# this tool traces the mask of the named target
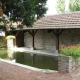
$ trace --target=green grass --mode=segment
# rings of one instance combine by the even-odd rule
[[[7,49],[0,49],[0,58],[4,58],[3,59],[7,57]]]

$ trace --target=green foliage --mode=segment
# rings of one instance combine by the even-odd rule
[[[0,49],[0,58],[6,58],[7,56],[7,50],[5,49]]]
[[[15,36],[11,35],[10,35],[5,38],[7,39],[15,39]]]
[[[80,57],[80,45],[78,44],[79,45],[75,45],[67,46],[61,45],[60,54],[66,55],[67,56],[71,56],[75,59],[76,59]]]
[[[74,11],[80,11],[80,0],[69,0],[69,5],[68,6],[69,10],[68,8],[69,11],[67,12]],[[66,0],[57,0],[57,11],[60,13],[64,13],[65,11],[66,5],[65,4]]]
[[[69,10],[72,11],[80,11],[80,0],[70,0],[69,6]]]
[[[36,6],[35,10],[37,18],[38,20],[39,18],[44,16],[44,12],[45,14],[47,10],[46,6],[45,8],[47,0],[36,0],[35,4]]]
[[[7,44],[4,36],[0,36],[0,48],[6,48],[7,46]]]
[[[4,3],[2,4],[6,6],[6,10],[3,12],[8,16],[10,16],[10,21],[11,20],[16,21],[24,19],[23,20],[23,24],[26,24],[27,26],[32,25],[33,21],[34,23],[34,18],[35,10],[34,12],[35,7],[35,3],[34,5],[35,1],[33,0],[22,0],[24,1],[20,0],[9,0],[5,1],[1,0],[2,3]],[[10,15],[9,14],[10,12]]]
[[[6,25],[9,26],[13,23],[10,21],[10,19],[7,15],[3,14],[4,19],[5,17]],[[4,24],[3,20],[2,22],[2,17],[0,17],[0,29],[5,29]]]
[[[57,0],[57,10],[60,14],[61,12],[64,13],[65,11],[65,0]]]
[[[43,16],[46,12],[47,8],[45,7],[46,3],[47,0],[0,0],[2,2],[2,6],[4,14],[8,16],[10,20],[11,21],[15,22],[16,21],[22,21],[22,25],[23,24],[30,27],[31,26],[32,26],[35,21],[35,15],[37,15],[37,19],[38,19]],[[6,6],[6,9],[4,9],[4,6]]]

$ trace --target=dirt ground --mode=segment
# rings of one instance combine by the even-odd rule
[[[34,71],[29,69],[23,68],[18,66],[3,62],[0,62],[0,80],[80,80],[80,68],[78,68],[75,70],[69,73],[65,73],[53,72],[48,72],[50,73],[39,71]]]

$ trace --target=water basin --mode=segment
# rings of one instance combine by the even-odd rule
[[[0,52],[0,57],[7,60],[14,60],[15,58],[16,63],[18,63],[30,66],[42,69],[44,69],[49,70],[47,69],[52,70],[58,70],[58,56],[52,55],[42,54],[35,52],[35,53],[31,51],[30,52],[28,51],[29,52],[25,51],[27,52],[23,51],[25,52],[20,52],[18,51],[14,52],[13,56],[11,59],[9,56],[9,54],[8,54],[6,49],[1,49]]]

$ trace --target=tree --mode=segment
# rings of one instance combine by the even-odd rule
[[[44,13],[46,13],[47,9],[45,6],[46,6],[46,4],[47,0],[36,0],[35,4],[36,6],[35,10],[36,12],[37,19],[39,19],[39,18],[44,16],[43,12]]]
[[[2,2],[1,7],[2,9],[4,14],[8,17],[7,20],[8,20],[7,23],[10,21],[11,23],[11,21],[14,22],[20,21],[23,25],[30,26],[32,26],[35,21],[35,14],[37,16],[37,20],[38,19],[43,16],[46,12],[47,8],[45,7],[46,3],[47,0],[0,0],[1,4]],[[4,17],[2,14],[3,18],[4,20]],[[2,21],[5,22],[5,20]]]
[[[64,13],[65,11],[65,0],[57,0],[57,6],[56,6],[58,13]]]
[[[80,11],[80,0],[70,0],[69,5],[69,10],[72,11]]]
[[[80,11],[80,0],[57,0],[57,9],[59,13],[62,12],[60,13],[66,12],[66,7],[68,8],[67,12],[76,11]],[[68,5],[66,5],[66,4],[67,4]]]

